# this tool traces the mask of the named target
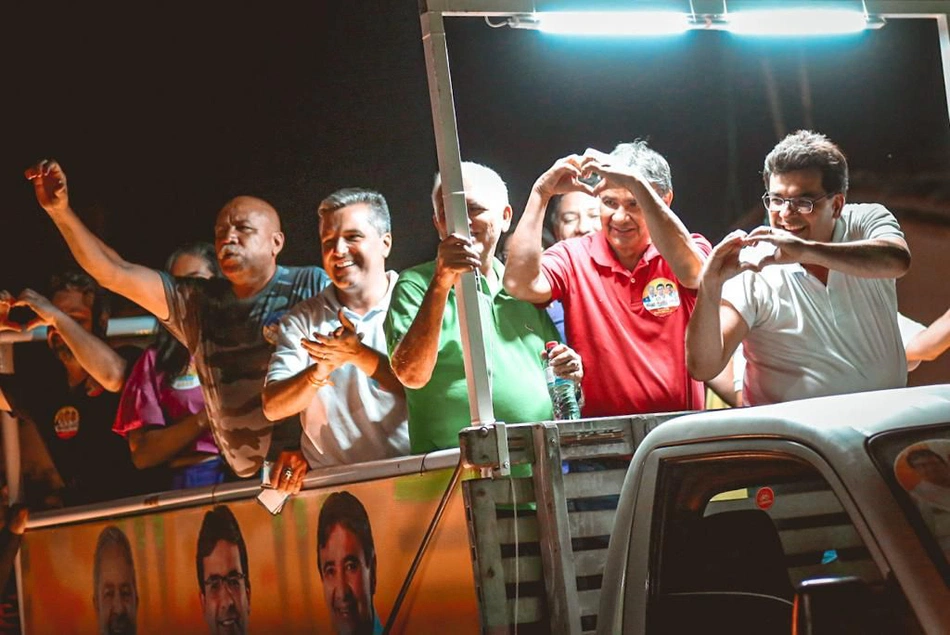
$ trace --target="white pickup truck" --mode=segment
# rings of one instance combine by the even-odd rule
[[[804,400],[780,405],[689,414],[664,421],[654,416],[507,427],[513,463],[530,462],[531,479],[474,479],[463,483],[469,515],[483,632],[503,632],[516,622],[519,632],[596,633],[950,633],[950,573],[946,553],[950,539],[950,386],[942,385]],[[463,459],[474,465],[490,465],[491,433],[463,432]],[[484,498],[492,498],[495,506],[486,515]]]
[[[233,579],[247,579],[244,621],[253,632],[332,632],[334,585],[319,572],[321,517],[331,498],[361,506],[375,545],[362,595],[391,633],[651,633],[950,633],[950,573],[945,550],[950,537],[950,384],[807,400],[766,407],[466,428],[460,435],[460,449],[313,471],[304,490],[273,517],[258,504],[259,484],[247,482],[151,494],[95,506],[35,513],[21,547],[20,608],[24,633],[90,632],[97,620],[113,619],[100,606],[147,632],[201,632],[213,608],[200,567],[214,558],[200,555],[206,518],[213,512],[232,518],[247,559]],[[123,605],[96,603],[103,536],[126,536],[128,566],[121,577],[134,591]],[[506,459],[513,476],[499,476]]]

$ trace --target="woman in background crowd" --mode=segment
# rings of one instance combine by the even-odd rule
[[[160,327],[154,344],[146,350],[134,367],[125,385],[113,430],[128,440],[134,464],[140,469],[155,469],[155,479],[150,479],[152,490],[180,489],[220,483],[225,479],[226,469],[210,432],[199,380],[189,351],[164,328]],[[173,276],[209,278],[221,276],[212,244],[192,243],[179,248],[168,259],[165,270]]]

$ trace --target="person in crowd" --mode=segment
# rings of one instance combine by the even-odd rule
[[[547,216],[553,240],[552,244],[571,238],[589,235],[601,229],[600,206],[599,199],[585,192],[579,191],[573,191],[553,196],[547,206],[548,211]],[[566,341],[566,334],[564,326],[564,311],[562,303],[558,300],[553,300],[546,308],[561,337],[562,341]]]
[[[137,626],[138,595],[133,557],[131,547],[127,537],[118,527],[111,525],[103,529],[98,538],[94,557],[93,572],[94,595],[93,602],[97,617],[98,631],[100,635],[135,635]]]
[[[282,320],[278,342],[270,364],[263,395],[264,414],[274,421],[300,412],[303,428],[300,453],[294,469],[302,469],[373,460],[405,455],[410,451],[404,390],[391,371],[386,350],[383,324],[397,276],[385,268],[392,244],[390,213],[385,198],[377,192],[359,187],[337,190],[320,203],[318,210],[323,265],[333,283],[319,294],[298,304]],[[289,489],[275,473],[273,483],[277,488]],[[299,490],[299,476],[292,481]]]
[[[213,635],[237,634],[246,635],[249,629],[251,590],[249,575],[247,548],[237,521],[230,509],[225,505],[218,505],[205,514],[198,534],[196,562],[200,601],[209,632]]]
[[[437,174],[432,194],[435,225],[441,239],[436,260],[404,270],[397,280],[384,326],[392,370],[406,389],[411,450],[414,454],[458,446],[458,432],[471,422],[457,304],[454,287],[462,273],[476,272],[478,298],[483,310],[483,330],[495,419],[509,423],[552,419],[552,404],[547,391],[541,356],[547,341],[558,341],[558,334],[546,313],[532,305],[513,298],[501,286],[505,268],[494,256],[500,236],[509,228],[512,215],[505,183],[493,169],[470,161],[461,165],[471,238],[448,232],[440,178]],[[584,376],[581,358],[571,349],[561,344],[550,352],[550,363],[558,375],[578,381]]]
[[[138,469],[158,470],[151,482],[155,491],[161,491],[216,484],[224,481],[227,471],[210,432],[200,384],[190,352],[168,330],[160,326],[154,344],[145,351],[134,366],[124,388],[113,427],[114,431],[127,439],[133,462]],[[191,243],[178,248],[168,259],[165,270],[176,278],[197,277],[207,279],[220,276],[214,246],[209,243]]]
[[[787,136],[774,147],[764,161],[763,177],[767,192],[762,196],[771,224],[748,233],[735,231],[717,245],[703,271],[698,302],[687,332],[687,358],[691,375],[702,380],[718,374],[742,341],[746,362],[742,395],[747,406],[817,396],[905,386],[908,367],[898,325],[895,280],[909,269],[911,257],[897,220],[880,204],[847,204],[848,168],[844,153],[825,136],[805,129]]]
[[[175,278],[152,269],[127,262],[91,232],[70,207],[66,176],[58,162],[44,161],[26,170],[26,176],[33,182],[37,200],[56,225],[79,264],[105,287],[133,301],[154,315],[191,351],[202,387],[211,430],[225,460],[239,478],[255,475],[268,455],[276,459],[276,472],[283,475],[281,451],[299,449],[300,419],[289,419],[277,424],[266,419],[261,408],[261,392],[280,317],[296,303],[318,293],[329,283],[326,273],[320,267],[283,267],[276,262],[285,241],[277,212],[267,201],[251,196],[239,196],[228,201],[216,216],[214,247],[224,278]]]
[[[317,540],[317,557],[319,574],[323,587],[324,598],[335,633],[339,635],[379,635],[384,631],[373,601],[377,579],[377,559],[370,522],[366,510],[360,501],[347,491],[331,493],[321,508],[318,519]]]
[[[556,161],[533,185],[523,216],[510,240],[509,259],[504,278],[505,288],[516,298],[541,305],[557,300],[564,304],[567,343],[576,349],[588,365],[597,364],[598,373],[587,373],[582,382],[586,401],[581,414],[589,417],[700,409],[704,406],[704,387],[686,373],[683,337],[695,300],[702,264],[711,247],[702,236],[690,234],[670,207],[673,195],[669,164],[642,140],[619,144],[609,156],[601,153],[569,156]],[[544,208],[552,197],[578,191],[599,196],[602,229],[592,234],[566,239],[542,252],[541,234]],[[587,185],[590,176],[600,177],[595,186]],[[666,283],[679,292],[666,296]]]
[[[586,236],[599,231],[602,227],[600,208],[600,202],[597,197],[582,191],[571,191],[563,194],[556,195],[551,198],[547,206],[547,216],[553,240],[552,244],[571,238]]]
[[[24,289],[16,299],[7,292],[0,292],[0,328],[16,330],[45,326],[47,341],[58,362],[56,370],[35,377],[30,373],[0,374],[0,407],[32,422],[64,484],[61,499],[64,505],[78,505],[118,498],[138,492],[139,479],[131,460],[128,446],[110,430],[125,378],[140,351],[134,347],[111,348],[104,338],[109,315],[105,295],[95,281],[80,271],[67,271],[52,278],[50,300],[32,289]],[[28,307],[37,317],[24,326],[11,322],[9,313],[13,307]]]

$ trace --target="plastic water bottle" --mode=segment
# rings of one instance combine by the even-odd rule
[[[580,411],[575,392],[575,386],[573,380],[555,376],[553,368],[545,358],[545,374],[547,385],[553,408],[553,415],[555,420],[580,419]],[[546,342],[545,349],[548,354],[558,343],[557,342]]]

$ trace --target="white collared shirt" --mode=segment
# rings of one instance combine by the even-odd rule
[[[302,428],[301,449],[311,468],[375,460],[409,454],[407,411],[404,396],[391,394],[352,364],[345,364],[332,372],[329,378],[333,385],[320,386],[316,396],[301,414]],[[301,338],[312,339],[312,332],[329,334],[341,325],[337,315],[340,308],[362,336],[362,343],[384,354],[386,350],[383,324],[397,275],[390,270],[387,274],[388,286],[386,294],[379,303],[362,316],[342,306],[338,300],[333,286],[328,287],[319,294],[294,306],[281,321],[278,341],[268,369],[267,383],[296,375],[313,363],[300,343]]]
[[[831,270],[826,285],[798,264],[766,266],[761,272],[744,272],[724,285],[722,295],[742,316],[750,330],[742,344],[747,362],[743,384],[743,400],[749,406],[813,397],[906,386],[907,364],[897,321],[897,301],[895,279],[862,278]],[[890,236],[904,237],[895,218],[882,206],[874,204],[848,204],[837,219],[832,242],[846,242]]]

